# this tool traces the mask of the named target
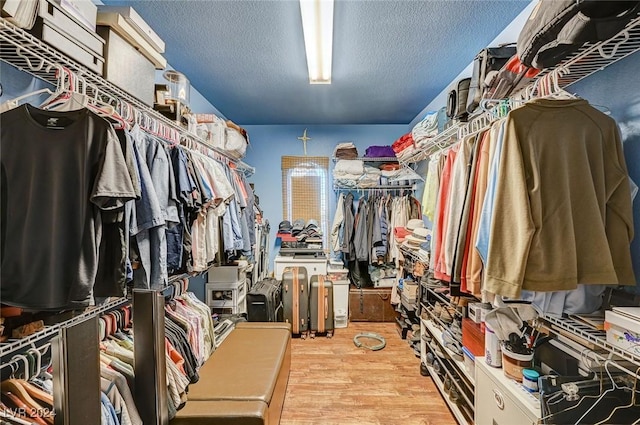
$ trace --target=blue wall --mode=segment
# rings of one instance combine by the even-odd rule
[[[247,151],[245,161],[256,168],[256,173],[248,181],[255,183],[255,189],[260,199],[260,204],[265,216],[271,224],[271,245],[270,249],[271,265],[269,269],[273,270],[273,260],[277,252],[275,237],[278,225],[283,220],[282,207],[281,156],[303,156],[303,146],[301,141],[297,139],[307,127],[310,140],[307,144],[307,155],[312,156],[332,156],[335,147],[339,142],[352,141],[356,146],[360,155],[364,155],[365,150],[368,146],[377,145],[390,145],[399,137],[408,131],[408,125],[341,125],[319,126],[288,125],[259,126],[244,126],[249,133],[251,144]],[[330,220],[332,220],[336,202],[336,193],[331,190],[329,198],[330,202]]]
[[[640,54],[636,53],[621,61],[566,89],[584,98],[594,105],[599,105],[607,108],[611,111],[611,115],[619,124],[621,131],[626,162],[631,179],[640,187],[640,84],[638,80],[638,69],[640,69]],[[637,283],[640,283],[640,193],[633,202],[635,235],[632,245],[632,256]],[[640,293],[640,284],[635,289],[636,293]]]

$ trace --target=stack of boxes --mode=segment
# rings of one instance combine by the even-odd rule
[[[341,262],[337,263],[330,262],[327,271],[328,278],[333,282],[333,288],[334,324],[335,328],[346,328],[348,324],[349,286],[348,270],[343,267]]]
[[[245,314],[247,311],[246,300],[247,286],[245,266],[217,266],[210,269],[208,273],[208,282],[206,285],[206,303],[211,308],[213,313],[234,315]]]
[[[25,2],[11,0],[2,3],[3,15],[16,25],[30,31],[33,35],[76,62],[122,89],[148,106],[153,106],[155,94],[155,71],[166,67],[167,63],[164,57],[165,43],[131,7],[97,6],[90,0],[44,0]]]

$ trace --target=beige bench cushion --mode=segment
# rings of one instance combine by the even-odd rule
[[[236,329],[254,328],[255,329],[285,329],[291,332],[291,324],[284,322],[241,322],[236,325]]]
[[[270,404],[278,376],[285,362],[285,358],[290,344],[290,331],[285,329],[244,328],[240,327],[231,332],[222,344],[201,368],[199,374],[201,378],[199,382],[189,386],[187,405],[196,400],[258,400]]]
[[[170,425],[268,425],[267,415],[268,409],[266,403],[259,401],[234,401],[222,400],[220,401],[189,401],[182,409],[178,411],[176,417],[170,421]]]

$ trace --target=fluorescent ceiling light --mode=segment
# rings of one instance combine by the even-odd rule
[[[334,0],[300,0],[301,13],[308,69],[310,84],[331,84],[332,57],[333,19]]]

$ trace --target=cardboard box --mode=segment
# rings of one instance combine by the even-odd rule
[[[623,307],[619,308],[614,308],[613,311],[605,311],[605,322],[604,326],[606,331],[606,338],[607,342],[615,346],[628,351],[635,355],[640,355],[640,307]]]
[[[225,283],[244,282],[246,275],[244,267],[236,266],[217,266],[211,268],[208,273],[208,283]]]
[[[476,323],[481,323],[485,321],[485,317],[488,312],[492,309],[491,305],[487,303],[469,303],[468,306],[468,317]]]

